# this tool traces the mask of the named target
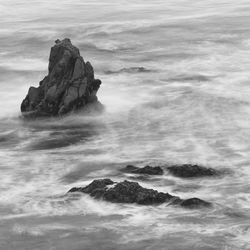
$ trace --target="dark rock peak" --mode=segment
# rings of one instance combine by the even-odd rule
[[[90,104],[95,107],[100,109],[102,105],[98,101],[96,95],[102,81],[94,78],[94,70],[89,61],[85,63],[83,58],[80,55],[79,49],[71,43],[70,39],[66,38],[61,41],[58,38],[51,50],[49,58],[48,75],[40,82],[39,87],[30,87],[30,88],[26,97],[21,104],[21,110],[24,116],[30,117],[51,116],[63,115],[71,111],[74,111],[87,106]]]
[[[137,167],[133,165],[128,165],[124,168],[120,170],[123,172],[136,174],[140,174],[155,175],[163,175],[163,170],[162,168],[158,166],[154,167],[150,166],[146,166],[142,168]]]
[[[82,192],[88,194],[93,197],[97,199],[102,199],[106,201],[117,203],[134,203],[142,205],[154,205],[161,204],[168,201],[172,205],[179,205],[183,207],[190,208],[195,209],[193,208],[209,207],[212,205],[208,202],[195,198],[183,200],[176,196],[173,196],[167,193],[159,192],[156,190],[144,188],[136,182],[131,182],[126,180],[122,182],[116,183],[109,179],[99,179],[94,181],[85,187],[73,188],[68,192]]]
[[[210,168],[203,167],[198,165],[185,164],[183,165],[176,165],[168,167],[167,168],[169,172],[173,175],[177,177],[186,178],[204,177],[209,176],[216,176],[220,175],[220,172],[214,169]]]
[[[80,54],[79,49],[72,45],[70,39],[66,38],[65,39],[61,41],[58,39],[54,42],[56,43],[51,49],[51,51],[49,59],[49,74],[54,68],[54,66],[58,64],[63,57],[65,57],[65,60],[68,56],[72,60],[76,60],[78,57],[82,59],[83,60],[80,56]],[[61,62],[61,64],[62,66],[63,62]]]

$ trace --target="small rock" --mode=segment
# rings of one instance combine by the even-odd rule
[[[219,171],[209,168],[204,167],[197,165],[186,164],[182,165],[177,165],[171,166],[167,168],[169,172],[173,175],[177,177],[186,178],[202,177],[209,176],[216,176],[220,174]]]
[[[124,168],[120,170],[123,172],[136,174],[140,174],[155,175],[163,175],[163,170],[162,168],[158,166],[154,167],[150,166],[146,166],[142,168],[137,167],[132,165],[128,165]]]
[[[180,203],[180,206],[191,209],[193,209],[205,207],[211,207],[212,204],[203,200],[202,200],[198,198],[192,198],[184,200]]]
[[[114,182],[112,180],[108,179],[98,179],[100,180],[95,180],[91,183],[85,187],[78,187],[80,188],[75,187],[69,190],[69,192],[81,192],[90,194],[91,193],[97,189],[106,188],[106,186],[114,184]]]

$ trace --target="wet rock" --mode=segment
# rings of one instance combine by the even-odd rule
[[[134,203],[146,205],[150,205],[163,203],[169,200],[174,197],[167,193],[163,193],[152,189],[147,189],[142,187],[136,182],[125,181],[118,183],[111,187],[108,186],[115,183],[109,179],[102,179],[100,180],[95,180],[87,186],[83,188],[73,188],[68,192],[81,192],[86,193],[95,198],[101,198],[104,200],[117,203]]]
[[[103,196],[104,200],[121,203],[134,203],[146,205],[150,205],[164,203],[174,197],[170,195],[171,194],[155,191],[157,190],[143,188],[136,182],[130,182],[125,180],[125,181],[119,183],[114,186],[106,191]]]
[[[139,169],[139,168],[133,165],[127,165],[126,167],[121,169],[122,172],[131,173]]]
[[[191,209],[208,208],[212,207],[212,204],[209,202],[202,200],[198,198],[191,198],[184,200],[178,197],[176,197],[172,199],[170,204],[172,205],[176,205],[180,206],[184,208]]]
[[[173,175],[177,177],[186,178],[202,177],[211,176],[216,176],[220,174],[220,172],[211,168],[208,168],[197,165],[185,164],[183,165],[177,165],[171,166],[167,168],[169,172]]]
[[[91,194],[93,194],[96,190],[101,189],[107,189],[105,188],[109,185],[115,184],[114,183],[112,180],[108,179],[98,179],[100,180],[95,180],[87,186],[85,187],[78,187],[80,188],[75,187],[69,190],[69,192],[81,192]]]
[[[172,205],[179,205],[183,207],[193,209],[210,206],[210,203],[204,201],[197,198],[190,198],[192,199],[183,200],[176,196],[173,196],[168,193],[159,192],[156,190],[144,188],[136,182],[131,182],[126,180],[122,182],[116,183],[109,179],[98,179],[100,180],[95,180],[87,186],[85,187],[72,188],[69,192],[82,192],[88,194],[93,197],[97,199],[102,199],[106,201],[117,203],[134,203],[142,205],[154,205],[161,204],[167,202]]]
[[[140,174],[155,175],[163,175],[163,170],[162,168],[158,166],[154,167],[150,166],[146,166],[142,168],[137,167],[132,165],[128,165],[124,168],[120,170],[123,172],[136,174]]]
[[[213,205],[210,203],[205,201],[198,198],[192,198],[188,199],[181,201],[180,206],[191,209],[193,209],[205,207],[210,207]]]
[[[26,117],[54,116],[61,115],[93,105],[93,109],[97,110],[101,110],[102,106],[98,101],[96,94],[101,84],[100,80],[94,78],[94,70],[89,61],[85,63],[84,59],[80,56],[80,53],[77,47],[73,46],[70,40],[67,38],[61,41],[57,39],[54,46],[51,49],[49,60],[48,74],[40,83],[38,87],[30,87],[27,95],[21,105],[21,112]]]
[[[73,188],[68,192],[81,192],[86,193],[95,198],[101,198],[104,200],[117,203],[135,203],[145,205],[150,205],[163,203],[170,200],[173,196],[167,193],[163,193],[152,189],[143,188],[136,182],[125,181],[117,183],[111,187],[107,187],[115,182],[109,179],[102,179],[100,180],[95,180],[84,188]]]

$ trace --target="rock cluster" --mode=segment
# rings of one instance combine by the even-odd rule
[[[89,104],[94,104],[93,106],[99,109],[103,106],[98,102],[96,94],[100,86],[101,82],[99,79],[95,79],[94,74],[94,70],[89,61],[85,63],[84,59],[80,56],[80,53],[77,47],[73,46],[70,39],[61,40],[56,40],[54,45],[51,49],[49,60],[48,74],[40,83],[38,87],[30,87],[27,95],[21,105],[21,111],[25,117],[30,117],[53,116],[61,115],[89,106]]]
[[[184,165],[174,165],[166,167],[166,168],[171,175],[182,178],[198,178],[203,177],[218,176],[222,174],[222,172],[218,170],[216,170],[212,168],[207,168],[202,166],[196,165],[186,164],[182,164]],[[156,166],[155,167],[151,166],[147,166],[140,168],[133,165],[128,165],[124,168],[120,169],[121,172],[129,173],[133,174],[154,175],[163,175],[164,171],[162,167]]]
[[[192,209],[204,207],[210,207],[211,203],[202,200],[197,198],[193,198],[185,200],[183,200],[176,196],[173,196],[167,193],[159,192],[156,190],[144,188],[136,182],[131,182],[126,180],[122,182],[116,183],[109,179],[99,179],[95,180],[86,187],[75,187],[70,190],[69,189],[69,193],[76,192],[80,192],[88,194],[94,198],[116,203],[134,203],[142,205],[154,205],[161,204],[167,202],[173,205],[179,205],[183,207]]]

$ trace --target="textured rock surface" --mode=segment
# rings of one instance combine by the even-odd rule
[[[68,192],[81,192],[90,194],[93,198],[102,198],[107,201],[119,203],[134,203],[147,205],[158,204],[168,201],[174,197],[166,193],[159,192],[155,190],[151,189],[147,189],[142,187],[136,182],[124,181],[116,184],[112,180],[108,179],[103,179],[99,180],[95,180],[87,186],[83,188],[73,188]],[[110,187],[108,186],[112,184],[116,185]]]
[[[215,170],[211,168],[206,168],[201,166],[195,165],[186,164],[182,165],[179,165],[171,166],[167,168],[169,172],[173,175],[177,177],[186,178],[202,177],[211,176],[216,176],[220,174],[220,172]]]
[[[109,179],[98,179],[100,180],[95,180],[86,187],[75,187],[68,191],[71,192],[82,192],[88,194],[93,197],[97,199],[101,199],[112,202],[119,203],[135,203],[143,205],[154,205],[161,204],[165,202],[168,202],[173,205],[179,205],[183,207],[192,209],[204,207],[210,207],[211,205],[210,203],[197,198],[193,198],[185,200],[183,200],[176,196],[173,196],[167,193],[159,192],[156,190],[144,188],[136,182],[125,181],[116,183]]]
[[[89,61],[85,63],[83,58],[80,55],[79,49],[72,45],[70,40],[66,38],[62,41],[56,40],[54,45],[51,49],[49,60],[48,75],[40,82],[39,87],[30,87],[30,88],[26,97],[21,104],[21,110],[24,115],[32,117],[47,116],[55,116],[65,114],[71,111],[77,110],[81,108],[89,106],[89,104],[94,104],[93,107],[101,109],[102,105],[98,102],[96,94],[100,86],[101,82],[100,80],[94,78],[94,71]]]
[[[133,165],[128,165],[124,168],[120,170],[123,172],[136,174],[140,174],[155,175],[163,175],[163,171],[161,167],[158,166],[154,167],[150,166],[146,166],[142,168],[137,167]]]

